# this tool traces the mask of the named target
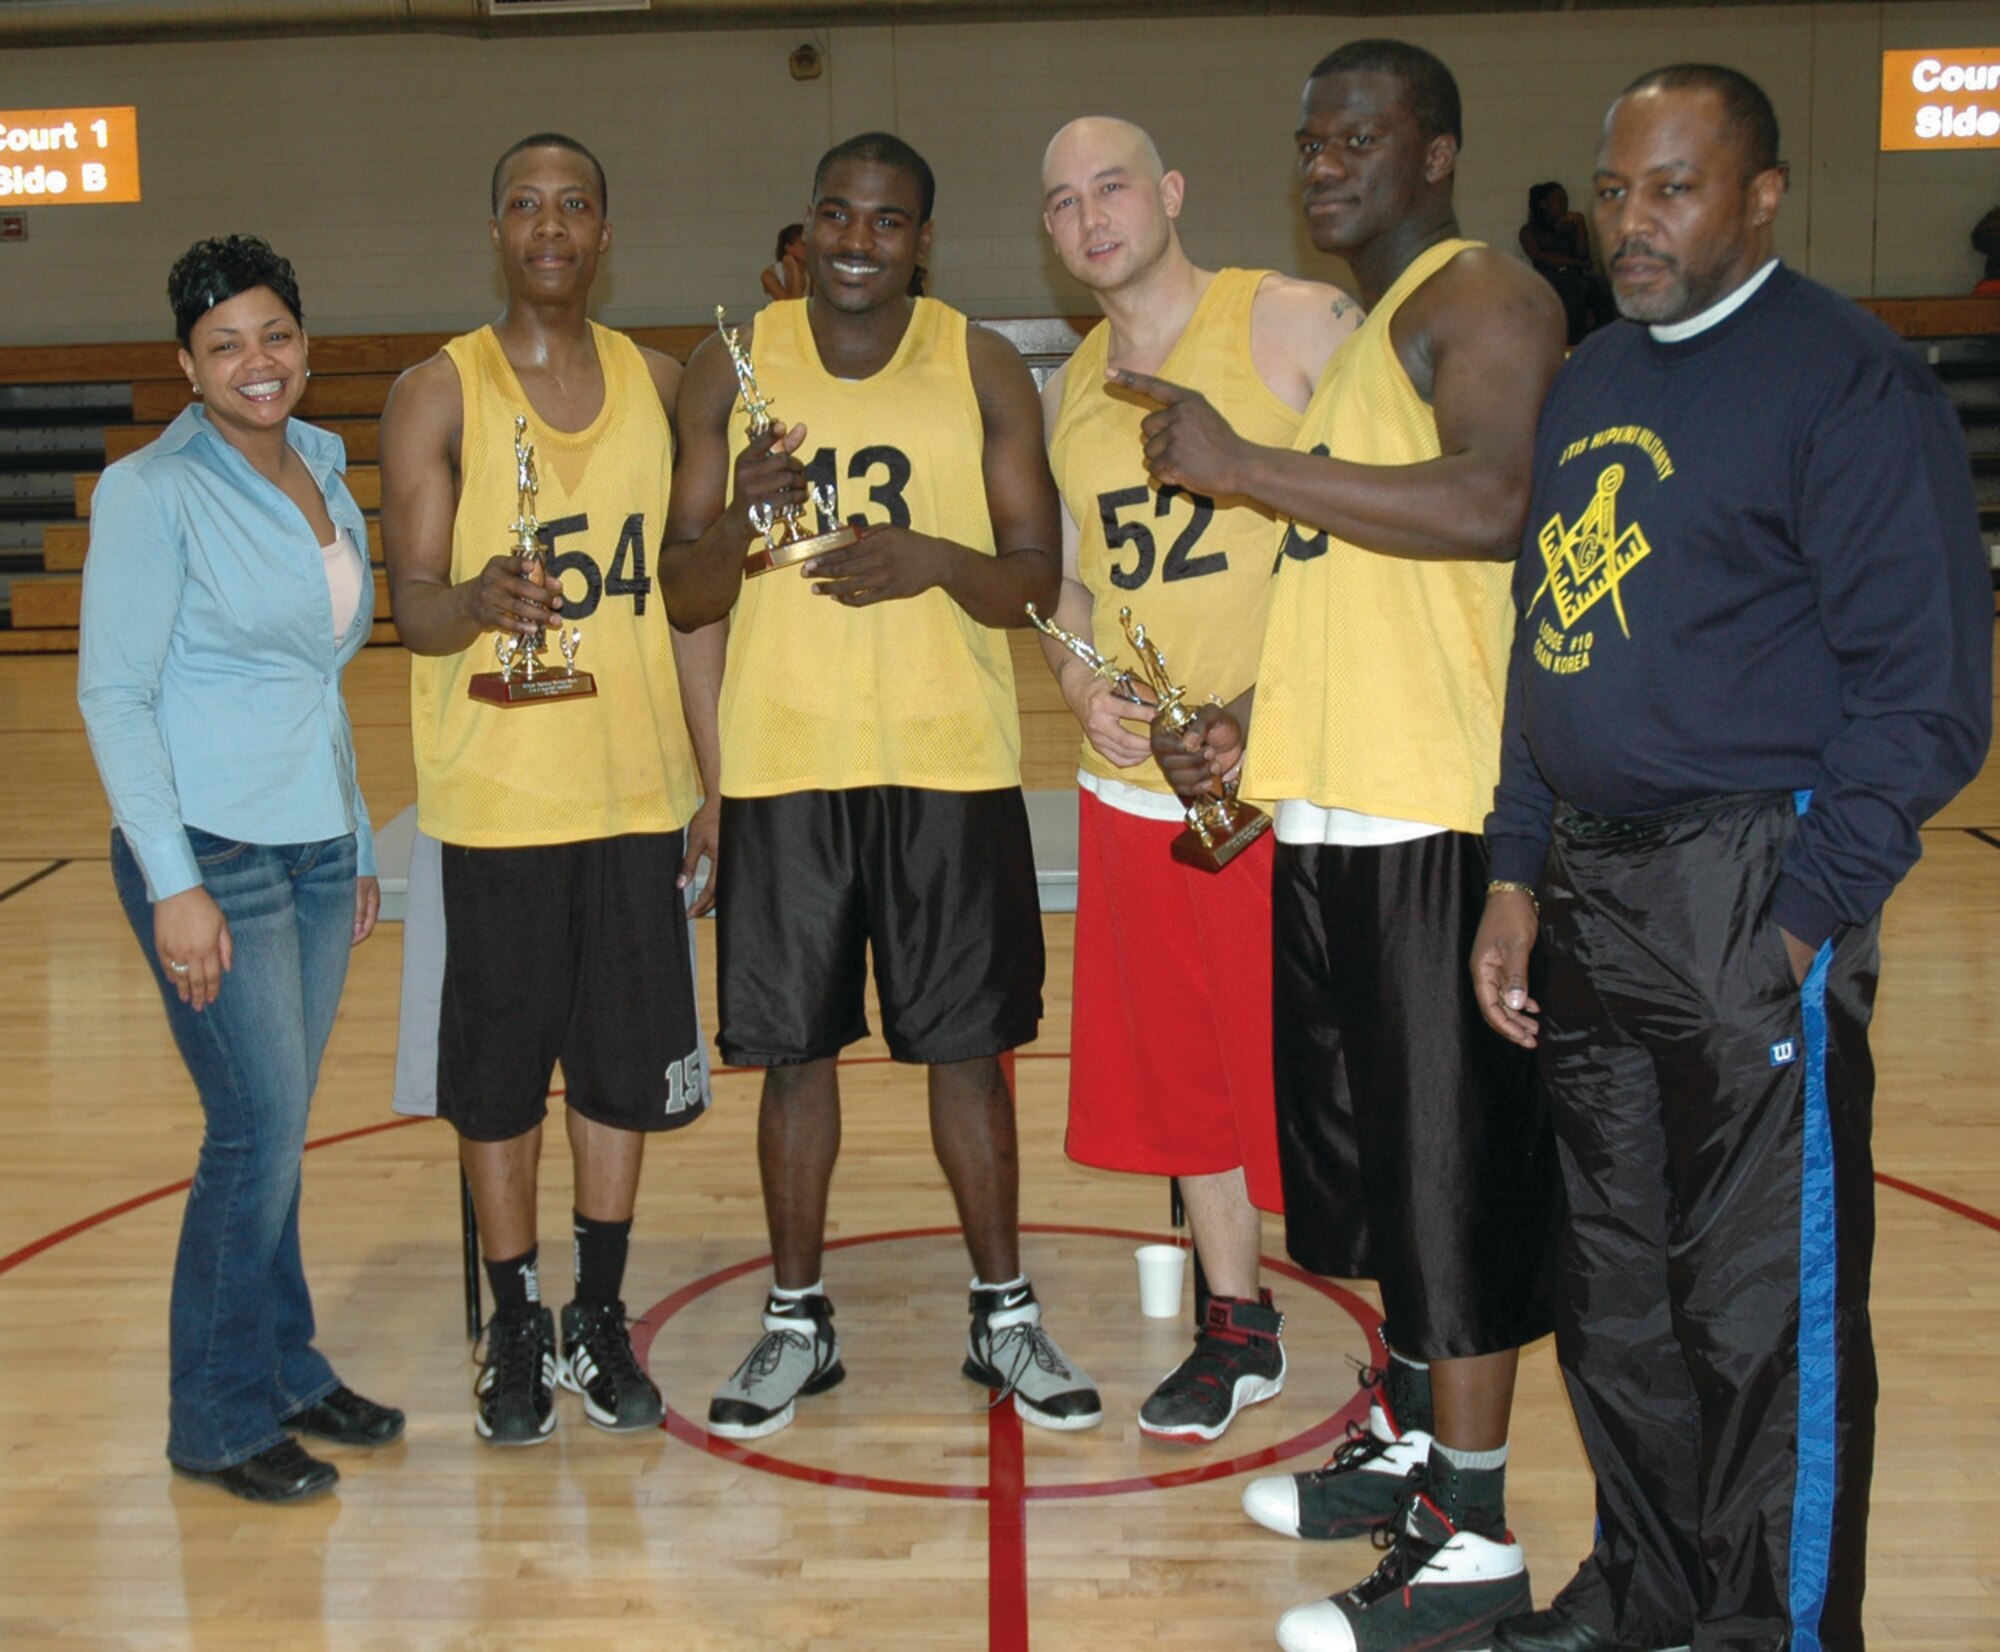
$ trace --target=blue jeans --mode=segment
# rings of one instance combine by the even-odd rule
[[[155,954],[152,912],[141,871],[119,831],[112,831],[112,871],[121,903],[157,979],[173,1035],[200,1097],[206,1127],[179,1238],[170,1312],[170,1461],[189,1469],[214,1470],[240,1463],[285,1439],[280,1422],[328,1394],[339,1380],[312,1342],[316,1325],[301,1260],[298,1226],[301,1166],[309,1103],[346,977],[357,881],[354,837],[281,847],[243,843],[188,828],[204,886],[227,918],[235,954],[215,1001],[199,1015],[183,1003]]]

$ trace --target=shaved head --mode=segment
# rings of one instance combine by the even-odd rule
[[[1042,173],[1045,192],[1062,183],[1081,183],[1089,177],[1120,169],[1145,182],[1157,184],[1166,170],[1154,140],[1143,128],[1121,118],[1102,116],[1076,118],[1058,130],[1045,150]],[[1083,170],[1082,177],[1067,177],[1062,174]]]
[[[1120,291],[1185,265],[1174,224],[1184,201],[1185,181],[1178,172],[1167,171],[1153,139],[1140,126],[1115,117],[1091,116],[1070,121],[1051,138],[1043,161],[1044,224],[1066,269],[1077,281],[1102,293]]]

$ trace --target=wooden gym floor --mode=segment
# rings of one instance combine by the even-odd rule
[[[1062,1158],[1071,921],[1051,916],[1049,1016],[1018,1065],[1027,1257],[1060,1338],[1106,1394],[1105,1426],[1075,1437],[1021,1429],[960,1376],[967,1267],[923,1129],[922,1078],[854,1050],[828,1268],[852,1378],[755,1451],[707,1448],[697,1419],[752,1337],[765,1249],[754,1162],[755,1075],[719,1075],[710,1118],[652,1147],[628,1277],[627,1298],[677,1423],[638,1440],[598,1434],[566,1395],[551,1444],[498,1453],[473,1437],[461,1316],[454,1146],[444,1126],[389,1121],[401,931],[388,924],[359,951],[325,1069],[307,1165],[305,1238],[326,1349],[356,1388],[409,1410],[408,1440],[378,1455],[331,1448],[344,1476],[337,1496],[295,1508],[259,1508],[169,1476],[163,1458],[167,1278],[200,1115],[107,877],[107,817],[74,706],[73,657],[0,660],[0,1051],[0,1352],[0,1644],[13,1648],[732,1650],[1262,1648],[1281,1609],[1353,1582],[1375,1562],[1367,1546],[1292,1544],[1250,1525],[1236,1505],[1247,1474],[1316,1465],[1368,1352],[1365,1296],[1278,1274],[1292,1366],[1286,1391],[1204,1451],[1142,1443],[1133,1409],[1182,1348],[1185,1326],[1138,1317],[1131,1244],[1165,1227],[1160,1184],[1081,1171]],[[1884,1387],[1868,1604],[1874,1645],[1903,1652],[1987,1652],[2000,1643],[2000,1412],[1991,1399],[2000,1302],[2000,764],[1926,832],[1926,858],[1890,909],[1876,1040],[1880,1242],[1874,1288]],[[1561,1584],[1590,1537],[1589,1483],[1545,1342],[1523,1366],[1510,1503],[1542,1600]],[[348,675],[365,785],[378,821],[413,799],[403,655],[368,650]],[[541,1206],[551,1296],[563,1300],[568,1177],[556,1131]],[[1029,784],[1064,785],[1071,769],[1059,712],[1028,715]]]

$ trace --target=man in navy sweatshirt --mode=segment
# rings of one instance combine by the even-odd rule
[[[1610,109],[1595,171],[1597,221],[1624,323],[1593,335],[1559,375],[1539,421],[1533,498],[1520,563],[1501,779],[1487,827],[1493,881],[1471,962],[1483,1014],[1504,1035],[1541,1050],[1570,1206],[1557,1334],[1560,1361],[1598,1485],[1595,1549],[1551,1609],[1502,1624],[1495,1652],[1612,1652],[1683,1645],[1734,1652],[1859,1652],[1876,1381],[1867,1302],[1872,1236],[1870,1019],[1882,903],[1919,856],[1919,826],[1977,773],[1991,733],[1992,600],[1963,439],[1948,401],[1920,361],[1863,311],[1777,262],[1770,228],[1785,190],[1775,117],[1762,90],[1733,70],[1686,64],[1642,76]]]

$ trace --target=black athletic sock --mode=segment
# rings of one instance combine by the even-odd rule
[[[575,1300],[603,1307],[620,1302],[633,1222],[631,1217],[619,1222],[598,1221],[573,1211],[573,1227],[575,1247]]]
[[[494,1318],[523,1318],[540,1303],[538,1276],[538,1245],[519,1256],[505,1260],[486,1259],[483,1264],[494,1298]]]
[[[1392,1351],[1387,1362],[1384,1387],[1389,1410],[1399,1433],[1435,1431],[1429,1364],[1416,1362]]]

